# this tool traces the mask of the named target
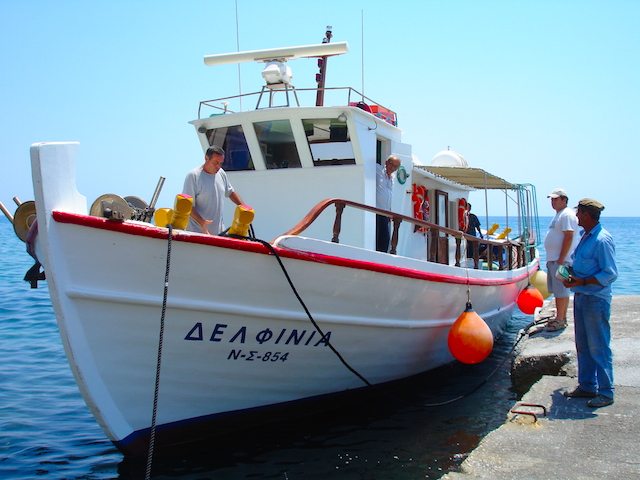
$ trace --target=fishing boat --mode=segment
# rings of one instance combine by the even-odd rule
[[[408,378],[456,360],[448,347],[448,333],[469,300],[496,338],[502,332],[538,264],[535,190],[531,185],[513,183],[469,165],[461,155],[449,150],[438,153],[430,165],[421,164],[403,140],[396,113],[349,87],[332,89],[324,86],[328,58],[349,51],[346,42],[205,56],[207,65],[249,61],[265,62],[265,85],[257,92],[201,102],[198,118],[190,122],[204,151],[214,143],[226,151],[224,167],[232,184],[255,213],[249,234],[208,235],[179,229],[177,204],[158,222],[156,203],[109,193],[89,205],[75,183],[78,143],[38,143],[30,147],[37,218],[27,234],[28,249],[43,267],[69,364],[84,400],[109,439],[127,456],[146,453],[152,433],[157,447],[192,441],[321,399]],[[477,237],[465,233],[469,193],[487,190],[503,191],[514,206],[507,218],[517,219],[507,230]],[[392,210],[376,209],[376,166],[393,154],[402,162],[394,177]],[[317,57],[320,70],[314,89],[295,89],[286,60]],[[388,253],[375,249],[376,215],[389,218],[392,234]],[[324,106],[324,94],[344,96],[332,106]],[[233,109],[239,101],[256,102],[255,110]],[[299,105],[305,94],[315,96],[315,105]],[[235,218],[231,202],[224,218]],[[467,245],[477,246],[468,259]]]

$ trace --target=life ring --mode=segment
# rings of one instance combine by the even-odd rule
[[[469,218],[468,213],[467,202],[465,198],[461,198],[458,203],[458,226],[459,230],[466,233],[468,228]]]
[[[412,191],[413,217],[417,219],[423,219],[422,212],[422,204],[424,200],[424,190],[425,190],[424,186],[419,186],[413,183],[412,187]]]
[[[429,221],[430,216],[429,205],[429,199],[426,187],[422,185],[413,184],[412,202],[413,206],[413,217],[420,220]],[[416,225],[413,232],[420,232],[425,233],[427,228]]]
[[[428,221],[430,221],[430,202],[429,197],[426,193],[426,189],[425,188],[425,193],[424,200],[422,206],[423,220]],[[425,226],[424,231],[426,231],[426,227]]]

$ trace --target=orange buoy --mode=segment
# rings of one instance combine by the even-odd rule
[[[472,308],[471,302],[467,302],[465,311],[461,314],[451,328],[448,335],[448,345],[449,349],[455,358],[460,361],[467,364],[476,364],[486,359],[492,350],[494,341],[492,332],[486,323]]]
[[[543,296],[539,290],[530,284],[519,294],[517,301],[518,306],[522,312],[528,315],[532,315],[537,307],[542,307],[544,300]]]

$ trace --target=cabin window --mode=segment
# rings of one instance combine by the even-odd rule
[[[379,164],[384,165],[386,160],[388,159],[391,154],[390,143],[387,139],[383,139],[379,137],[376,140],[376,162]]]
[[[342,122],[336,118],[323,118],[321,119],[304,119],[303,123],[314,166],[355,164],[355,157],[346,121]]]
[[[225,158],[222,167],[225,171],[244,170],[254,170],[254,166],[244,133],[243,129],[241,125],[231,126],[213,129],[207,129],[205,134],[209,145],[219,145],[225,152]]]
[[[258,122],[254,123],[255,132],[257,136],[267,169],[282,168],[298,168],[302,167],[289,120],[273,120],[275,121]]]
[[[436,214],[435,223],[443,227],[449,227],[449,222],[448,193],[440,190],[436,190],[435,193],[436,204],[435,213]],[[445,264],[449,264],[449,244],[448,235],[440,231],[436,240],[437,242],[437,262]]]
[[[449,227],[448,206],[448,195],[445,191],[436,190],[436,212],[435,223],[443,227]]]

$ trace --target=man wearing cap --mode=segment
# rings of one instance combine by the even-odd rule
[[[578,221],[573,210],[567,207],[568,201],[567,192],[561,188],[557,188],[546,197],[551,199],[551,206],[556,212],[544,241],[547,264],[547,290],[555,296],[556,310],[556,317],[548,322],[546,331],[556,331],[564,329],[567,325],[567,314],[570,292],[556,276],[558,266],[570,262],[571,256],[579,240],[578,229]]]
[[[604,207],[600,202],[589,198],[580,200],[577,207],[577,216],[579,225],[584,228],[584,232],[573,254],[573,272],[568,280],[562,282],[574,292],[574,312],[575,336],[578,364],[578,387],[572,391],[563,393],[568,397],[583,397],[590,398],[588,406],[595,408],[607,406],[614,402],[613,371],[613,362],[610,344],[610,307],[612,298],[611,285],[617,277],[617,269],[615,261],[615,247],[612,237],[599,223],[600,214]]]

